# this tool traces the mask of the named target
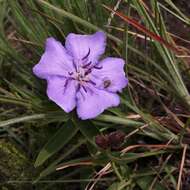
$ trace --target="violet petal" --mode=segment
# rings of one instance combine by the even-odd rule
[[[110,107],[117,106],[119,105],[120,101],[120,99],[118,95],[117,94],[94,88],[91,88],[91,92],[87,87],[87,92],[83,93],[85,92],[80,93],[79,91],[77,94],[77,113],[80,118],[84,120],[87,119],[95,118],[96,117],[100,114],[106,109]],[[93,94],[92,92],[93,90]]]
[[[81,60],[85,58],[86,60],[88,57],[88,61],[96,62],[101,55],[105,52],[106,42],[106,37],[104,33],[102,32],[96,32],[95,34],[89,35],[82,35],[71,33],[67,36],[65,44],[65,46],[70,55],[71,55],[77,60]]]
[[[33,69],[33,73],[40,78],[45,79],[49,78],[48,77],[53,75],[66,76],[68,75],[68,70],[69,72],[73,71],[72,58],[71,56],[67,54],[65,49],[60,42],[57,41],[53,38],[49,38],[46,40],[46,44],[45,51],[40,60],[38,64],[35,65]]]
[[[48,82],[47,93],[48,97],[58,105],[66,112],[70,112],[71,111],[75,108],[76,104],[76,81],[66,78],[62,77],[52,76],[48,78]]]
[[[121,91],[128,83],[128,81],[126,77],[125,78],[124,65],[125,63],[123,59],[110,57],[103,59],[98,65],[99,67],[102,66],[102,69],[92,69],[91,76],[91,80],[93,80],[96,84],[97,88],[103,89],[112,92],[117,92],[117,91],[121,92]]]

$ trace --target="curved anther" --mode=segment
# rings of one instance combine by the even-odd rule
[[[102,66],[101,66],[97,67],[99,66],[95,66],[92,68],[98,69],[102,69],[104,67]]]
[[[90,74],[92,70],[90,69],[89,69],[85,72],[85,76],[89,74],[89,72]]]
[[[94,81],[90,80],[88,81],[86,82],[88,82],[95,86],[96,84]]]
[[[72,75],[74,73],[72,72],[68,72],[69,75]]]
[[[88,53],[81,59],[84,60],[87,58],[88,58],[88,57],[90,54],[90,47],[88,51]]]
[[[83,66],[81,67],[84,68],[85,68],[91,65],[92,62],[90,60],[90,62]]]

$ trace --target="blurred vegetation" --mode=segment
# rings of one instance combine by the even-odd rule
[[[183,26],[190,27],[190,18],[170,0],[154,0],[150,1],[136,0],[126,0],[122,1],[104,0],[0,0],[0,138],[0,154],[1,158],[0,173],[2,189],[63,189],[76,190],[80,189],[90,190],[94,189],[123,190],[162,190],[169,189],[173,190],[188,189],[190,180],[189,173],[190,156],[189,152],[190,132],[189,125],[190,105],[189,51],[187,46],[190,42],[179,35],[173,34],[167,19],[170,14],[173,23],[178,21]],[[121,106],[107,110],[101,115],[93,120],[83,121],[76,119],[75,112],[67,114],[47,98],[45,81],[40,80],[32,74],[32,68],[39,60],[44,50],[44,41],[49,36],[53,36],[63,42],[68,33],[72,32],[84,34],[92,33],[98,30],[106,32],[108,38],[106,54],[121,57],[126,60],[126,74],[129,79],[129,86],[120,94]],[[119,131],[125,132],[125,140],[115,149],[111,147],[105,149],[95,144],[95,138],[99,135],[104,139],[105,135],[113,135]],[[120,141],[111,139],[116,145]]]

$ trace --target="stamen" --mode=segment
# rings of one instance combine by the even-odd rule
[[[82,91],[80,91],[81,86],[82,87],[85,88],[80,84],[78,84],[76,90],[77,94],[79,92],[81,95],[83,99],[84,101],[85,99],[85,97]],[[86,91],[85,90],[85,92],[86,92]]]
[[[83,66],[81,67],[84,68],[85,68],[89,66],[89,64],[90,66],[92,62],[90,60],[90,62]]]
[[[68,72],[69,75],[72,75],[74,73],[72,72]]]
[[[82,91],[79,91],[79,92],[81,95],[83,99],[83,101],[85,101],[85,97]]]
[[[77,92],[80,90],[81,86],[82,85],[78,84],[76,89],[76,93]]]
[[[102,66],[101,66],[97,67],[99,66],[95,66],[92,68],[98,69],[102,69],[104,67]]]
[[[89,75],[87,74],[91,73],[92,70],[91,69],[87,69],[89,70],[85,71],[85,75]]]
[[[87,89],[82,85],[82,87],[87,94]]]
[[[64,85],[63,94],[64,94],[68,85],[69,80],[72,80],[69,78],[67,79],[66,80]]]
[[[77,70],[77,68],[75,63],[73,59],[72,63],[75,70],[76,72]]]
[[[88,57],[90,54],[90,47],[88,51],[88,53],[81,59],[84,60],[87,58],[88,58]]]
[[[87,87],[89,92],[89,94],[90,92],[92,96],[94,93],[94,91],[89,87]]]
[[[86,82],[88,82],[95,86],[96,84],[94,81],[90,80],[88,81]]]
[[[68,80],[66,80],[64,85],[65,89],[68,84]]]

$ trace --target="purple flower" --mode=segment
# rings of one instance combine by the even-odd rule
[[[40,78],[47,80],[47,96],[58,105],[66,112],[71,112],[76,106],[78,116],[82,119],[88,119],[96,117],[103,112],[106,108],[119,105],[120,99],[116,92],[120,91],[127,85],[128,81],[123,70],[124,64],[124,60],[119,58],[108,57],[100,61],[99,60],[100,56],[105,52],[106,42],[106,35],[102,32],[97,32],[92,35],[80,35],[71,33],[66,37],[65,48],[62,44],[51,37],[46,40],[46,46],[45,51],[38,64],[34,66],[33,70],[34,74]]]

